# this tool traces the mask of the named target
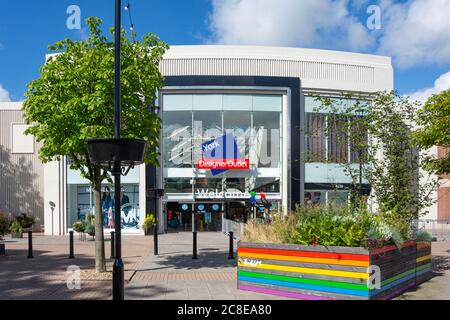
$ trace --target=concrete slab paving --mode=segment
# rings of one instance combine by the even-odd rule
[[[198,233],[198,260],[192,259],[192,233],[172,233],[159,236],[159,256],[153,256],[153,237],[123,235],[123,254],[127,277],[125,295],[126,299],[141,300],[189,299],[194,300],[287,300],[288,298],[237,290],[236,260],[228,260],[228,237],[221,233],[209,232]],[[112,292],[111,281],[101,281],[81,279],[81,289],[70,290],[67,286],[68,276],[67,267],[75,265],[82,270],[93,270],[95,263],[95,241],[81,241],[75,237],[75,259],[68,259],[68,237],[57,237],[33,235],[34,259],[27,259],[27,237],[6,244],[7,256],[0,258],[0,300],[19,299],[111,299]],[[434,277],[429,281],[397,298],[406,300],[427,299],[450,299],[450,241],[445,242],[434,242],[432,246]],[[109,237],[107,234],[105,244],[105,250],[109,258]],[[113,260],[107,258],[107,268],[111,270]]]

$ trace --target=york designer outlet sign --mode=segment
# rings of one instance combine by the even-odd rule
[[[234,135],[231,133],[228,134],[213,140],[208,141],[202,144],[202,158],[196,164],[196,169],[205,169],[210,170],[213,176],[220,174],[227,170],[250,170],[249,160],[241,157]]]

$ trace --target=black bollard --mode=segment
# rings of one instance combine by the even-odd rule
[[[234,252],[233,243],[234,245],[233,240],[233,233],[231,230],[229,233],[229,252],[228,259],[234,259]]]
[[[192,259],[198,259],[197,254],[197,232],[195,231],[193,231],[193,254]]]
[[[158,227],[155,223],[153,232],[154,234],[154,255],[158,255]]]
[[[114,259],[115,257],[115,232],[113,231],[111,231],[111,237],[110,241],[111,249],[111,254],[110,259]]]
[[[32,231],[30,231],[32,230],[28,231],[28,257],[26,258],[33,258],[33,254],[32,241]]]
[[[69,233],[70,246],[70,250],[69,259],[75,259],[74,252],[74,241],[73,237],[74,233],[75,232],[71,231]]]

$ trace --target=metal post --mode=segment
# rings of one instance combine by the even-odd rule
[[[115,255],[115,232],[113,231],[111,231],[111,240],[110,238],[111,246],[111,254],[110,259],[114,259]]]
[[[121,169],[120,162],[116,161],[114,163],[114,183],[115,193],[114,197],[115,205],[115,247],[116,245],[115,259],[113,267],[113,300],[124,300],[124,267],[122,259],[121,244],[121,220],[120,199]],[[115,138],[119,139],[121,134],[120,122],[121,102],[121,85],[120,80],[121,64],[120,60],[121,48],[121,16],[122,4],[121,0],[116,0],[115,3],[115,103],[114,120]]]
[[[69,255],[69,259],[75,259],[74,252],[74,237],[73,239],[74,232],[72,231],[70,231],[69,234],[70,245],[69,246],[70,251]]]
[[[115,208],[115,259],[113,267],[113,300],[124,300],[124,265],[122,260],[121,239],[121,222],[120,193],[121,167],[119,162],[115,162],[114,177],[115,190],[114,194]]]
[[[154,255],[158,255],[158,227],[156,223],[154,226],[153,232],[154,234]]]
[[[233,237],[233,233],[231,230],[229,233],[229,252],[228,259],[234,259],[234,252],[233,243],[234,245],[233,240],[234,242]]]
[[[198,259],[197,254],[197,233],[195,230],[193,233],[193,254],[192,259]]]
[[[28,257],[26,258],[33,258],[33,254],[32,239],[32,231],[30,231],[32,230],[28,231]]]

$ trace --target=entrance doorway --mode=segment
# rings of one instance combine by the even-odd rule
[[[192,224],[194,219],[195,230],[199,232],[209,231],[213,231],[217,232],[222,230],[222,219],[224,211],[224,203],[218,202],[197,202],[193,203],[171,202],[167,202],[165,206],[166,218],[166,225],[167,231],[192,231]]]

